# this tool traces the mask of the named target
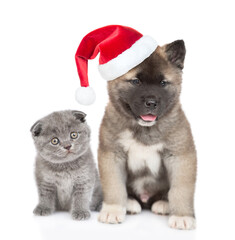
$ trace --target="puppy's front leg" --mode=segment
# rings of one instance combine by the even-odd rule
[[[173,228],[180,229],[194,229],[196,224],[194,216],[194,195],[196,176],[196,156],[193,154],[188,154],[178,157],[172,157],[165,160],[165,166],[166,166],[170,182],[170,189],[168,195],[170,210],[169,226]]]
[[[126,213],[127,192],[126,189],[126,178],[125,161],[113,153],[99,150],[98,157],[100,174],[102,187],[104,198],[102,208],[98,220],[104,223],[120,223],[124,221]]]

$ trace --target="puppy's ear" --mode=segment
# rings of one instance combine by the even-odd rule
[[[177,67],[181,69],[183,69],[184,65],[184,61],[186,52],[185,45],[183,40],[178,40],[164,46],[165,48],[165,53],[167,60]]]
[[[78,111],[72,111],[73,116],[78,120],[82,121],[80,122],[85,122],[86,121],[85,116],[86,118],[86,114],[84,112]]]
[[[31,128],[30,130],[33,136],[35,137],[39,136],[42,130],[42,123],[39,121],[37,121]]]

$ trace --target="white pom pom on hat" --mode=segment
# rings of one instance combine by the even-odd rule
[[[75,59],[78,73],[80,80],[81,88],[77,89],[76,94],[76,100],[83,105],[91,105],[95,100],[95,91],[89,86],[88,77],[88,59],[94,59],[100,52],[99,61],[99,71],[101,75],[105,80],[110,81],[115,79],[121,76],[142,62],[154,52],[158,45],[156,41],[149,36],[144,36],[136,30],[129,27],[117,25],[110,25],[95,30],[86,35],[82,40],[75,55]]]
[[[88,86],[89,87],[79,87],[76,91],[75,97],[78,103],[82,104],[83,105],[90,105],[94,103],[96,98],[95,92],[94,92],[93,88],[92,88]]]

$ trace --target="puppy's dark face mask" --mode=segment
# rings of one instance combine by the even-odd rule
[[[180,91],[181,91],[182,72],[185,54],[185,49],[184,42],[180,40],[156,49],[156,50],[152,55],[139,65],[121,77],[109,83],[109,92],[110,98],[116,108],[121,112],[128,117],[136,120],[139,125],[146,126],[152,126],[159,120],[172,110],[175,105],[179,100]]]

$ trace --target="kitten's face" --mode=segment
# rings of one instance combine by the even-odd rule
[[[89,145],[89,140],[90,132],[89,128],[85,122],[84,119],[86,115],[84,113],[76,111],[63,111],[59,112],[56,112],[49,115],[35,123],[31,129],[36,148],[39,154],[46,160],[50,162],[57,163],[67,162],[72,161],[76,159],[83,154],[88,149]]]

